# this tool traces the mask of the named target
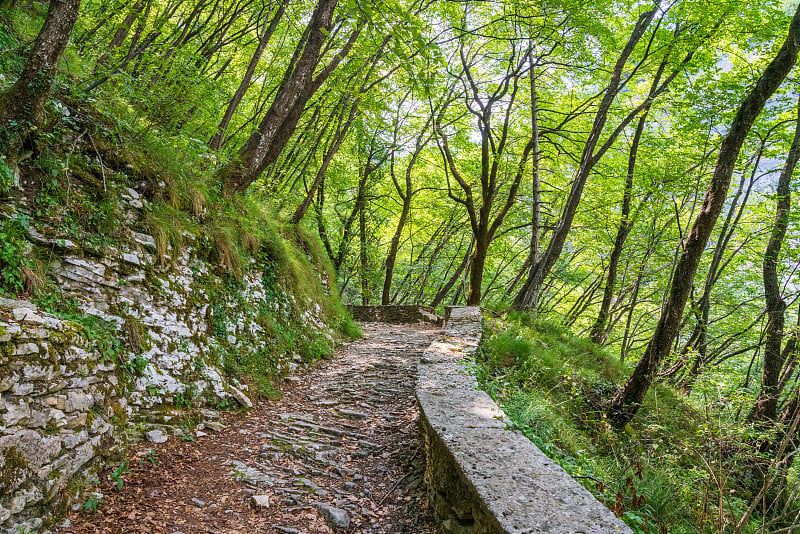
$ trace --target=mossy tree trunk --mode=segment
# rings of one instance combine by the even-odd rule
[[[22,73],[14,85],[0,95],[0,128],[3,132],[0,138],[5,155],[14,159],[21,143],[32,130],[42,126],[44,118],[45,104],[50,95],[60,62],[79,14],[80,0],[51,0],[43,26],[34,42]]]
[[[777,405],[780,390],[779,386],[786,356],[782,348],[784,333],[784,315],[786,304],[781,295],[780,281],[778,277],[778,258],[787,229],[791,206],[790,188],[792,175],[800,156],[800,102],[798,102],[798,116],[793,141],[777,185],[777,202],[775,218],[766,250],[762,267],[767,316],[766,339],[764,350],[764,362],[761,388],[750,416],[751,420],[762,421],[776,419]]]

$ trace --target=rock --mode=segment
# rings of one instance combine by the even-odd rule
[[[206,504],[206,501],[201,500],[196,497],[192,497],[192,504],[198,507],[199,508],[205,508]]]
[[[274,529],[285,534],[304,534],[303,532],[295,528],[278,525],[272,525]]]
[[[231,474],[234,480],[260,487],[269,486],[273,486],[274,484],[272,477],[254,468],[248,466],[238,461],[231,461],[229,465],[232,467]]]
[[[324,517],[329,526],[336,529],[347,530],[350,528],[351,520],[349,514],[345,510],[325,504],[318,504],[317,507],[318,512]]]
[[[122,259],[126,262],[133,265],[139,266],[141,265],[141,261],[139,257],[135,254],[131,253],[123,253]]]
[[[201,431],[197,430],[199,431],[195,431],[195,436],[199,438],[200,437],[205,437],[209,435],[205,432]]]
[[[153,443],[159,444],[164,443],[168,440],[168,437],[163,431],[156,429],[146,432],[145,436],[147,440]]]
[[[338,412],[343,416],[351,419],[360,420],[365,420],[369,418],[368,414],[356,411],[349,410],[343,409],[339,409]]]
[[[134,241],[147,249],[152,252],[156,252],[157,249],[155,240],[152,236],[132,231],[131,230],[131,235]]]
[[[237,402],[244,407],[249,409],[253,407],[252,402],[247,395],[237,388],[231,385],[229,387],[229,391],[231,395]]]
[[[12,312],[15,320],[31,324],[40,325],[45,325],[45,319],[41,316],[36,313],[32,310],[28,308],[22,308],[14,308]]]
[[[264,509],[268,508],[270,503],[269,496],[261,494],[262,495],[253,495],[251,498],[251,502],[254,507],[258,510],[260,509]]]
[[[22,356],[31,354],[35,354],[39,352],[39,348],[37,344],[33,343],[23,343],[16,346],[14,352],[11,354],[14,356]]]
[[[213,421],[211,422],[206,422],[204,423],[205,427],[213,431],[218,432],[222,431],[225,427],[226,426],[222,423],[218,421]]]

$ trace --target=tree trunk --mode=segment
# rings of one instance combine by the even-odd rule
[[[382,306],[390,304],[390,298],[393,274],[397,256],[399,249],[400,239],[409,214],[413,192],[411,190],[410,169],[407,174],[406,187],[406,193],[402,196],[403,203],[402,210],[393,236],[390,245],[386,260],[385,273],[381,301]]]
[[[224,195],[229,196],[242,192],[261,174],[266,167],[276,161],[282,150],[291,137],[301,116],[306,103],[336,67],[352,46],[358,34],[357,29],[342,51],[314,78],[314,72],[322,56],[322,48],[330,32],[333,14],[338,0],[319,0],[314,12],[295,53],[295,57],[287,70],[270,107],[259,126],[237,153],[236,158],[221,168],[217,175],[222,184]]]
[[[414,193],[412,185],[412,172],[420,154],[431,138],[424,139],[430,124],[431,117],[426,123],[423,130],[416,139],[416,146],[407,165],[405,172],[405,192],[400,186],[394,173],[394,167],[392,164],[392,177],[396,189],[403,202],[401,213],[391,241],[386,260],[384,281],[381,301],[381,305],[388,305],[391,300],[391,290],[393,274],[400,243],[401,236],[410,212],[411,203]]]
[[[792,18],[787,38],[777,55],[767,67],[753,89],[741,105],[720,148],[714,173],[703,203],[687,238],[683,252],[675,269],[669,297],[663,307],[653,335],[640,361],[629,379],[615,395],[608,406],[608,415],[614,425],[621,427],[628,423],[638,410],[661,363],[668,353],[677,332],[702,254],[715,223],[725,203],[726,195],[737,158],[748,132],[768,99],[778,88],[795,64],[800,46],[800,6]]]
[[[32,129],[42,125],[44,118],[44,106],[49,97],[61,58],[66,48],[80,9],[80,0],[51,0],[43,26],[33,44],[32,49],[21,75],[14,85],[0,95],[0,130],[5,130],[0,137],[0,143],[9,145],[5,153],[14,159],[23,139]],[[17,125],[11,126],[12,121]]]
[[[208,144],[211,150],[218,151],[221,147],[229,124],[232,119],[235,112],[245,95],[262,55],[285,11],[288,0],[279,0],[280,2],[278,9],[270,22],[259,37],[258,44],[246,70],[245,74],[228,106],[224,115],[217,128],[216,132]]]
[[[776,212],[770,238],[766,248],[762,267],[767,316],[766,337],[761,389],[749,418],[754,421],[775,420],[779,391],[778,387],[783,369],[784,355],[782,348],[784,329],[784,314],[787,305],[782,298],[777,270],[778,266],[778,258],[788,225],[791,206],[790,187],[792,175],[800,156],[800,100],[798,106],[798,116],[793,141],[779,179],[776,192],[777,200]]]
[[[531,265],[531,270],[528,278],[514,300],[513,307],[520,309],[532,309],[541,285],[561,254],[585,186],[592,169],[599,159],[595,153],[595,149],[606,124],[609,110],[618,93],[624,66],[658,10],[654,9],[641,15],[636,24],[626,45],[617,60],[603,98],[599,106],[581,157],[580,165],[557,226],[547,247],[539,261]]]
[[[355,117],[360,99],[356,99],[351,106],[348,118],[344,124],[340,124],[335,133],[330,145],[323,156],[323,161],[320,167],[317,171],[314,182],[308,190],[304,199],[294,212],[290,220],[291,224],[299,224],[310,206],[317,189],[323,181],[329,166],[344,140]],[[343,106],[347,104],[343,103]]]
[[[97,64],[95,68],[105,66],[113,53],[120,47],[127,37],[133,24],[143,12],[145,5],[144,0],[137,0],[131,8],[123,21],[117,28],[113,37],[106,50],[97,61]]]
[[[359,212],[359,226],[360,248],[360,267],[361,289],[361,301],[364,306],[369,305],[371,298],[371,291],[370,282],[368,274],[369,268],[368,253],[367,249],[368,245],[366,226],[366,209],[362,202]]]
[[[469,275],[469,288],[466,303],[469,306],[475,306],[480,305],[482,285],[482,280],[489,244],[490,246],[489,236],[484,233],[480,233],[476,238],[473,253],[471,260]]]
[[[538,95],[536,87],[535,67],[531,45],[531,50],[529,59],[530,67],[531,121],[533,146],[532,151],[532,169],[531,180],[532,188],[531,211],[531,224],[530,247],[528,265],[535,265],[539,258],[540,242],[540,225],[541,193],[539,155],[539,124]],[[530,297],[531,302],[530,309],[535,313],[538,303],[538,288]]]
[[[647,116],[647,111],[639,119],[629,154],[628,165],[621,209],[620,223],[609,260],[607,275],[600,309],[595,322],[590,331],[590,339],[597,344],[603,344],[608,333],[607,326],[609,313],[616,283],[617,270],[626,239],[633,225],[630,215],[632,191],[636,159],[639,145]]]
[[[474,245],[474,236],[469,247],[460,264],[452,276],[434,297],[430,304],[431,308],[436,308],[444,299],[452,288],[459,280],[467,267],[472,254],[472,249]]]

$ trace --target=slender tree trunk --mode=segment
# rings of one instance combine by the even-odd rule
[[[488,250],[490,243],[489,236],[483,232],[476,236],[469,274],[469,288],[466,301],[467,306],[476,306],[480,304],[481,296],[483,274]]]
[[[606,124],[609,110],[618,93],[624,68],[628,59],[656,14],[655,8],[640,16],[625,47],[617,60],[603,98],[600,104],[581,157],[580,165],[557,226],[547,248],[537,262],[532,264],[529,276],[522,288],[515,298],[513,306],[519,309],[531,309],[533,305],[541,285],[560,255],[569,232],[586,183],[591,172],[601,154],[595,154],[595,149]]]
[[[407,174],[406,187],[406,193],[402,196],[403,204],[400,216],[392,238],[386,260],[385,273],[381,301],[382,306],[390,304],[390,299],[393,274],[400,243],[400,239],[409,214],[413,192],[411,188],[410,169]]]
[[[776,193],[777,199],[776,213],[769,241],[766,248],[762,267],[767,316],[766,337],[761,389],[749,418],[756,421],[774,420],[776,416],[779,387],[785,359],[782,347],[784,332],[784,315],[786,304],[781,295],[778,273],[778,259],[787,229],[791,207],[791,178],[800,157],[800,100],[798,106],[798,115],[794,137],[786,162],[780,175]]]
[[[24,137],[33,129],[42,125],[44,118],[44,106],[50,95],[52,86],[55,79],[61,58],[66,48],[80,9],[80,0],[51,0],[44,23],[33,44],[31,52],[20,76],[14,85],[0,95],[0,143],[9,145],[4,152],[14,160]]]
[[[242,192],[262,173],[267,166],[275,162],[294,131],[307,102],[349,51],[358,35],[357,29],[341,52],[315,77],[314,72],[321,59],[323,46],[331,30],[333,14],[338,0],[319,0],[295,54],[296,60],[291,62],[293,67],[288,69],[269,109],[256,130],[238,152],[237,157],[219,170],[218,177],[227,196]]]
[[[245,74],[231,100],[221,121],[217,128],[217,130],[209,143],[209,149],[217,151],[221,148],[228,126],[234,115],[236,110],[244,97],[265,49],[284,14],[288,0],[279,0],[280,3],[278,9],[268,25],[266,25],[258,40],[258,44],[246,70]]]
[[[639,119],[630,150],[622,203],[620,221],[614,244],[609,260],[608,270],[600,309],[595,322],[590,331],[590,338],[594,343],[603,344],[608,333],[607,327],[609,312],[615,288],[618,267],[626,239],[633,225],[630,215],[633,182],[637,153],[647,115],[646,111]]]
[[[402,190],[394,174],[392,176],[397,191],[403,202],[401,213],[391,241],[386,260],[384,281],[381,302],[382,305],[388,305],[391,300],[391,289],[394,269],[400,245],[400,239],[410,212],[411,203],[414,193],[412,183],[412,172],[415,165],[420,154],[431,138],[423,139],[427,134],[427,130],[430,124],[431,117],[420,134],[417,138],[415,150],[411,156],[410,160],[407,165],[405,173],[405,191]]]
[[[703,251],[717,219],[725,203],[727,192],[736,161],[747,134],[769,98],[778,88],[795,64],[800,46],[800,6],[792,18],[787,38],[777,55],[767,67],[754,88],[742,103],[720,148],[714,173],[703,203],[685,243],[685,247],[676,267],[668,300],[663,307],[653,335],[642,357],[630,378],[615,395],[608,406],[608,416],[618,428],[628,423],[638,410],[661,363],[669,352],[673,340],[678,330],[683,313]]]
[[[120,47],[127,37],[133,24],[141,14],[145,6],[144,0],[137,0],[131,8],[122,23],[118,26],[112,39],[105,51],[98,60],[95,68],[105,66],[113,53]]]
[[[536,87],[535,65],[531,46],[530,57],[529,55],[530,71],[531,115],[532,139],[532,163],[531,186],[532,191],[531,208],[531,224],[530,249],[528,261],[528,265],[535,265],[539,258],[541,222],[540,217],[541,201],[540,197],[541,193],[539,154],[539,124],[538,95]],[[535,313],[538,303],[538,287],[530,295],[530,309]]]
[[[452,288],[460,279],[467,267],[472,254],[472,249],[474,245],[474,237],[473,237],[469,247],[461,262],[456,270],[451,277],[439,291],[429,305],[433,308],[436,308],[444,299]]]
[[[368,243],[366,227],[366,209],[362,202],[359,212],[359,226],[360,248],[360,267],[361,289],[361,297],[362,305],[369,305],[371,298],[371,290],[369,276],[369,271],[368,250],[367,252]]]
[[[323,156],[323,161],[315,176],[315,179],[301,204],[297,207],[290,220],[291,224],[299,224],[310,206],[316,190],[323,181],[329,166],[344,140],[355,117],[360,98],[356,100],[351,106],[349,115],[344,124],[339,127],[335,133],[330,145]]]

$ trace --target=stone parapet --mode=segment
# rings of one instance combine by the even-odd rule
[[[629,533],[633,532],[590,493],[520,433],[510,429],[506,416],[487,394],[479,390],[476,379],[465,371],[464,364],[481,340],[482,316],[478,307],[451,308],[444,334],[428,348],[419,365],[416,394],[421,410],[421,428],[426,455],[426,479],[430,501],[445,532],[455,534],[513,533],[518,534],[590,534]]]
[[[440,325],[442,324],[442,318],[436,315],[433,308],[427,306],[415,305],[382,305],[368,306],[350,305],[347,308],[355,320],[363,322],[380,322],[392,324],[417,324],[422,323]]]

